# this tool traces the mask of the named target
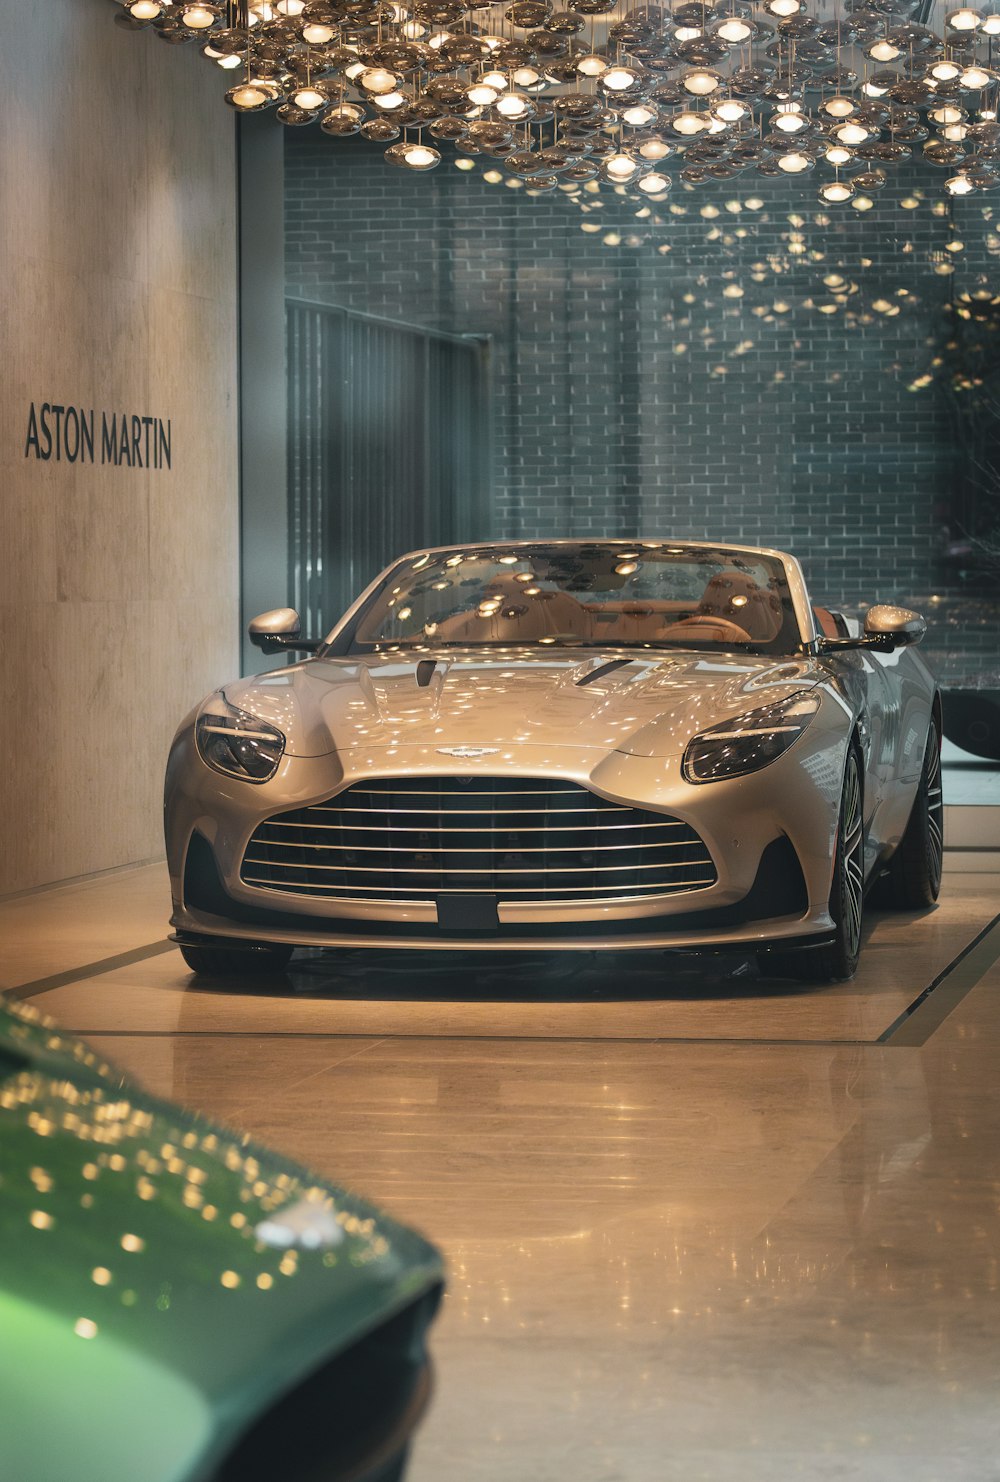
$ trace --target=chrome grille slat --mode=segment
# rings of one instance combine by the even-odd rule
[[[564,854],[597,853],[597,849],[574,850],[565,848],[525,846],[518,845],[515,852],[513,845],[479,848],[448,844],[449,854],[476,854],[493,853],[500,855],[516,852],[520,854]],[[648,842],[602,845],[599,850],[600,854],[637,849],[674,849],[690,847],[685,841],[654,841]],[[362,844],[342,846],[352,853],[392,854],[399,851],[392,844]],[[281,840],[281,847],[286,850],[292,849],[327,852],[330,847],[330,843],[305,843]],[[431,845],[418,846],[414,849],[416,853],[428,853]],[[270,843],[274,841],[260,837],[257,842]]]
[[[530,815],[542,817],[561,816],[574,813],[592,816],[594,810],[586,808],[545,808],[537,809],[517,808],[513,809],[479,808],[469,807],[455,810],[456,813],[483,817],[506,816],[526,816]],[[376,810],[366,808],[360,809],[345,808],[341,810],[334,809],[324,805],[315,805],[310,811],[320,814],[324,812],[335,813],[355,813],[365,816]],[[410,809],[395,807],[391,811],[396,814],[418,816],[424,816],[434,812],[432,808],[414,808]],[[629,813],[631,810],[620,805],[607,804],[607,812]]]
[[[301,823],[288,823],[278,819],[272,819],[260,827],[291,829],[367,831],[374,832],[426,832],[427,829],[409,825],[382,824]],[[683,832],[685,827],[674,820],[668,819],[658,823],[649,823],[644,826],[648,829],[659,828]],[[633,823],[601,823],[599,827],[602,834],[616,830],[627,830],[635,828]],[[554,830],[560,833],[581,832],[593,832],[594,824],[561,826]],[[446,831],[450,833],[481,832],[482,826],[481,821],[475,828],[455,827],[449,823]],[[536,832],[544,833],[555,826],[548,824],[517,829],[517,833]],[[502,810],[498,810],[495,816],[502,816]],[[431,816],[413,814],[412,816]],[[352,811],[345,809],[345,813]]]
[[[528,787],[512,786],[504,789],[503,795],[508,797],[519,796],[577,796],[579,789],[573,782],[564,788],[545,783],[542,787]],[[407,779],[392,779],[393,785],[391,790],[395,795],[440,797],[440,791],[422,786],[403,786]],[[490,789],[475,786],[473,782],[482,782],[479,778],[467,781],[456,780],[460,782],[461,796],[479,796],[492,798],[496,793]],[[351,797],[372,796],[385,796],[388,789],[371,788],[356,783],[349,790]],[[604,806],[620,807],[628,805],[615,804],[609,800],[599,799]],[[315,806],[334,806],[333,799],[327,803]],[[532,779],[511,779],[511,781],[524,782]],[[495,781],[504,779],[490,779]]]
[[[451,869],[446,866],[384,866],[380,864],[378,868],[381,874],[424,875],[422,874],[503,877],[539,873],[494,865],[483,869],[470,868]],[[652,862],[624,865],[576,866],[560,866],[559,874],[600,874],[620,872],[626,870],[652,870],[683,869],[689,867],[689,862],[680,862],[674,866],[661,862]],[[357,865],[318,864],[314,862],[300,863],[288,861],[282,866],[287,869],[334,871],[343,871],[357,869]],[[244,864],[270,865],[271,861],[245,858]]]
[[[353,886],[350,895],[346,895],[339,887],[320,884],[307,884],[287,882],[280,888],[285,892],[309,896],[320,895],[330,899],[349,899],[372,892],[384,899],[384,888],[379,886],[359,885]],[[543,887],[507,887],[504,892],[505,898],[521,901],[545,899],[563,899],[563,896],[545,896]],[[647,883],[642,892],[631,892],[626,896],[614,896],[615,899],[629,900],[657,898],[663,891]],[[576,887],[574,898],[579,898],[580,892],[585,891],[600,898],[609,897],[614,894],[602,885]],[[492,887],[463,886],[462,894],[475,894],[494,895],[498,892]],[[245,883],[275,888],[273,883],[263,878],[244,877]],[[715,881],[694,880],[682,883],[684,888],[699,889]],[[406,897],[409,903],[433,904],[433,898],[426,895]],[[667,893],[680,887],[674,884],[665,888]]]
[[[706,888],[716,883],[716,870],[701,838],[679,819],[612,802],[571,781],[477,776],[470,781],[448,776],[432,779],[382,779],[355,785],[319,804],[282,813],[259,824],[247,846],[240,877],[255,888],[329,900],[354,898],[392,902],[432,901],[437,893],[490,894],[502,902],[647,899]]]

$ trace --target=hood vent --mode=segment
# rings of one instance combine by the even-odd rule
[[[590,684],[622,667],[627,666],[634,661],[630,659],[614,659],[601,664],[576,681],[577,687],[583,687]]]

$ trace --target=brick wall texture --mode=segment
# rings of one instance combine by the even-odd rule
[[[819,206],[820,171],[799,182],[749,175],[693,190],[675,187],[670,204],[637,218],[641,205],[604,187],[587,212],[558,192],[536,199],[482,177],[496,162],[479,157],[472,172],[456,170],[450,150],[433,174],[417,175],[385,165],[379,149],[357,140],[334,141],[310,129],[289,131],[286,143],[286,263],[288,294],[422,326],[491,337],[493,469],[483,505],[483,537],[606,535],[712,539],[773,545],[799,555],[816,600],[855,609],[877,600],[912,602],[936,618],[929,646],[952,677],[995,666],[1000,622],[995,594],[969,591],[940,561],[941,533],[955,475],[956,448],[944,381],[934,363],[950,333],[945,307],[952,293],[997,283],[990,196],[953,203],[952,217],[934,214],[944,175],[928,168],[892,174],[869,211]]]

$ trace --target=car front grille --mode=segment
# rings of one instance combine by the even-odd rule
[[[704,843],[686,823],[667,815],[615,804],[568,780],[509,777],[366,779],[323,803],[276,815],[256,827],[241,866],[241,880],[250,886],[313,898],[404,902],[429,901],[442,894],[488,894],[507,902],[551,902],[662,896],[704,889],[716,883],[717,873]]]

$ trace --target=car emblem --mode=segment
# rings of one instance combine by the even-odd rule
[[[473,759],[498,754],[500,748],[466,747],[453,747],[449,748],[437,748],[438,753],[462,759]]]

